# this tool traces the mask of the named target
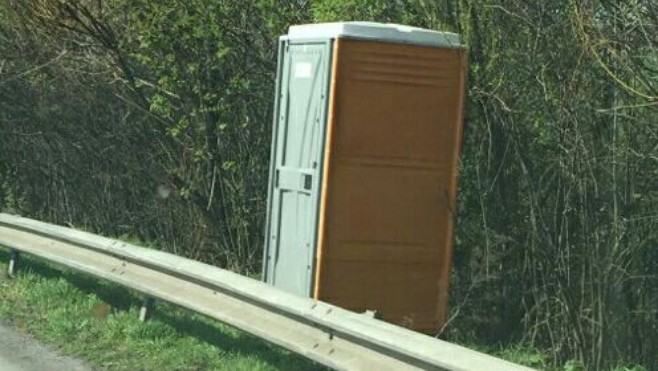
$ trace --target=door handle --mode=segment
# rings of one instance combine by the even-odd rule
[[[304,190],[311,190],[312,186],[312,175],[310,174],[304,174],[303,186]]]

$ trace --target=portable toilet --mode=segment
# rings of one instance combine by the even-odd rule
[[[445,321],[451,260],[458,162],[462,132],[463,105],[467,57],[458,35],[399,25],[364,22],[341,22],[293,26],[280,39],[269,188],[264,265],[264,280],[288,292],[317,299],[359,312],[376,309],[384,320],[427,333],[436,332]]]

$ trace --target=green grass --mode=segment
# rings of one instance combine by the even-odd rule
[[[519,345],[515,346],[507,347],[490,352],[492,354],[503,359],[522,365],[534,368],[540,370],[547,370],[549,357],[539,350],[531,347],[526,347]]]
[[[561,365],[555,366],[547,352],[532,346],[521,344],[515,344],[495,347],[469,342],[462,345],[471,349],[484,353],[521,365],[544,371],[584,371],[588,370],[581,361],[574,360],[570,360]],[[617,366],[606,368],[605,371],[648,371],[648,369],[640,365],[617,365]]]
[[[538,370],[559,371],[563,370],[560,368],[550,368],[548,355],[540,350],[533,347],[529,347],[518,344],[509,346],[504,346],[494,347],[472,342],[464,342],[459,344],[461,345],[479,352],[489,354],[494,356],[511,362],[517,364],[533,368]]]
[[[164,303],[157,303],[155,312],[149,321],[142,323],[137,318],[142,299],[133,292],[117,285],[46,263],[39,259],[22,255],[17,277],[8,280],[5,274],[9,257],[8,250],[0,247],[0,320],[9,321],[42,341],[55,346],[63,353],[84,359],[97,366],[111,370],[322,370],[325,368],[231,327],[192,312]],[[550,358],[540,350],[519,345],[504,347],[490,347],[480,344],[466,343],[467,347],[540,370],[563,371],[579,371],[585,369],[579,362],[571,361],[560,367],[550,367]],[[647,371],[641,366],[618,366],[613,371]]]
[[[315,370],[324,368],[305,359],[233,328],[183,309],[163,303],[157,303],[155,312],[149,321],[143,323],[138,320],[138,314],[141,303],[139,296],[119,286],[64,269],[57,268],[38,259],[22,256],[17,277],[10,280],[5,275],[9,253],[5,248],[0,249],[0,319],[11,322],[14,326],[23,329],[37,338],[58,348],[60,352],[87,360],[94,365],[113,370]]]

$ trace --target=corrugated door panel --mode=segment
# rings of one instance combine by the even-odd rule
[[[319,246],[321,250],[315,295],[318,299],[328,301],[356,311],[378,309],[386,320],[426,332],[437,331],[445,319],[452,240],[457,166],[461,137],[465,64],[465,51],[457,49],[442,49],[387,43],[339,39],[334,54],[336,61],[330,129],[331,137],[327,142],[330,146],[326,174]]]
[[[284,44],[285,49],[281,74],[279,105],[279,120],[276,126],[276,145],[271,183],[270,216],[267,256],[269,260],[267,280],[287,292],[309,297],[311,290],[319,197],[318,186],[325,125],[324,119],[328,73],[327,69],[330,53],[329,42],[322,43]]]

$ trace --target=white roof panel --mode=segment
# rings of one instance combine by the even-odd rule
[[[293,40],[306,39],[337,38],[342,37],[412,44],[419,45],[441,47],[458,48],[465,47],[461,44],[459,35],[455,33],[436,31],[414,27],[396,24],[388,24],[372,22],[335,22],[333,23],[327,23],[296,25],[290,27],[287,35],[282,38]]]

